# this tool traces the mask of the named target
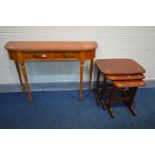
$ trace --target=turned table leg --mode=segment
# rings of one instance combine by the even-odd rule
[[[15,63],[16,68],[18,75],[21,87],[21,91],[24,92],[24,85],[22,81],[21,75],[18,63],[18,61],[14,61]]]
[[[83,85],[83,79],[84,65],[84,60],[81,60],[80,63],[80,98],[82,101],[83,97],[82,91]]]
[[[28,94],[29,102],[32,102],[32,98],[29,85],[28,80],[27,74],[26,71],[25,62],[22,62],[21,65],[23,75],[25,82],[26,87]]]
[[[89,86],[90,91],[92,88],[92,75],[93,71],[94,59],[91,59],[90,64],[90,73]]]

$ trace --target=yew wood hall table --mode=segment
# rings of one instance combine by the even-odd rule
[[[10,41],[5,44],[5,48],[8,52],[10,60],[14,60],[18,75],[21,86],[22,93],[24,90],[24,86],[22,81],[20,69],[19,67],[21,66],[21,70],[24,78],[26,87],[28,94],[28,98],[30,102],[32,102],[32,98],[28,81],[28,78],[26,70],[25,62],[28,61],[46,61],[53,60],[51,61],[58,60],[56,61],[73,60],[79,60],[80,62],[80,99],[84,98],[83,97],[82,92],[83,79],[84,65],[85,60],[90,60],[90,74],[89,85],[89,89],[91,89],[92,74],[95,55],[95,51],[97,47],[97,43],[92,41],[74,42],[67,41],[63,42],[55,42],[57,41],[50,42],[32,41],[34,42],[28,41]]]

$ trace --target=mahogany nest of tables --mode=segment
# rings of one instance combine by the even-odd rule
[[[139,64],[135,61],[131,59],[100,59],[96,61],[97,68],[98,70],[96,83],[95,94],[97,101],[98,104],[102,104],[104,109],[107,107],[110,113],[111,117],[115,117],[115,115],[112,110],[112,102],[117,101],[123,101],[128,103],[129,108],[134,115],[136,115],[137,114],[134,108],[133,104],[136,93],[138,87],[142,87],[146,85],[143,79],[145,78],[144,73],[145,73],[145,69]],[[106,93],[110,93],[110,96],[107,103],[106,104],[104,98]],[[123,96],[121,98],[115,97],[116,92],[120,92]],[[99,83],[100,75],[101,74],[102,74],[104,78],[102,84]],[[107,82],[109,81],[111,82],[111,86],[109,89],[107,86]],[[101,92],[99,92],[99,87],[101,87]]]

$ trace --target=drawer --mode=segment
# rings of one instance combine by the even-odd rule
[[[68,60],[66,59],[71,60],[76,60],[80,59],[80,52],[39,52],[35,53],[37,52],[29,53],[28,52],[24,54],[24,59],[29,60]]]
[[[80,57],[80,52],[57,52],[53,53],[53,58],[56,59],[71,59],[69,60],[75,59],[79,59]]]
[[[28,52],[24,54],[24,59],[29,60],[46,60],[51,59],[53,55],[51,54],[53,53],[40,52],[36,52],[38,53],[34,52],[30,53],[30,51],[28,54]]]
[[[28,53],[28,52],[24,54],[24,59],[29,60],[47,60],[51,58],[52,58],[52,53],[47,53],[41,52],[35,53],[37,52],[32,53]]]

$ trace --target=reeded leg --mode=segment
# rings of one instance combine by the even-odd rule
[[[93,58],[90,62],[90,73],[89,86],[90,91],[92,88],[92,76],[93,70],[94,60]]]
[[[25,63],[23,62],[21,65],[22,71],[24,78],[26,87],[28,94],[29,102],[32,102],[32,98],[29,85],[28,83],[28,79],[26,71]]]
[[[84,65],[84,60],[81,60],[80,63],[80,98],[82,101],[83,97],[82,93],[83,83],[83,79]]]
[[[18,63],[18,61],[14,61],[15,63],[16,68],[18,75],[21,87],[21,91],[24,92],[24,85],[22,81],[21,75]]]

